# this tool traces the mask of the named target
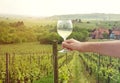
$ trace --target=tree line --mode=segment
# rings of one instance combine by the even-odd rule
[[[56,29],[57,26],[54,24],[52,24],[38,25],[30,27],[25,25],[24,21],[20,21],[14,22],[9,23],[5,21],[1,21],[0,24],[0,44],[11,44],[16,43],[31,42],[39,41],[42,44],[51,44],[53,40],[56,40],[54,39],[58,40],[58,43],[60,43],[64,40],[58,35],[57,31],[57,27]],[[79,26],[75,25],[74,26],[73,33],[67,38],[72,38],[82,41],[86,41],[88,36],[89,36],[89,30],[84,28],[80,28]]]

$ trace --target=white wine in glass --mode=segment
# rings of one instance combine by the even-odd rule
[[[64,42],[68,36],[72,33],[73,28],[72,21],[70,20],[58,20],[57,25],[57,30],[58,34],[64,39]],[[62,49],[64,50],[60,50],[59,52],[66,52],[68,50]]]

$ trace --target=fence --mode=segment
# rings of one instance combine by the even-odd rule
[[[52,73],[53,70],[51,62],[51,55],[47,54],[42,55],[39,53],[10,53],[12,54],[7,53],[5,54],[1,54],[0,57],[0,83],[1,83],[2,80],[2,83],[22,83],[20,82],[28,83],[29,79],[31,82],[29,82],[29,83],[33,83],[33,79],[39,79],[43,77],[43,75],[46,76],[47,76],[51,73]],[[43,61],[46,60],[45,62]],[[42,73],[40,73],[41,71]],[[42,74],[42,76],[40,75]],[[35,55],[37,56],[34,56]],[[42,72],[43,71],[45,72]]]
[[[86,69],[90,75],[94,75],[96,77],[97,83],[120,83],[120,73],[119,66],[120,68],[119,62],[120,64],[119,60],[120,62],[119,58],[112,58],[108,56],[104,56],[96,53],[85,53],[84,55],[80,54],[82,55],[79,55],[82,60],[84,65]]]
[[[27,53],[20,53],[22,52],[18,53],[10,53],[10,54],[8,53],[4,54],[0,54],[1,55],[3,55],[1,59],[3,62],[4,63],[6,64],[5,69],[5,80],[4,78],[2,82],[5,83],[20,83],[22,82],[18,79],[15,80],[17,80],[16,82],[11,80],[13,80],[11,77],[11,72],[13,75],[13,73],[15,74],[17,69],[12,69],[14,70],[10,69],[13,68],[17,65],[14,66],[14,64],[19,64],[15,62],[19,62],[20,65],[19,66],[21,66],[22,68],[22,66],[24,62],[22,62],[20,61],[22,60],[17,60],[17,57],[21,57],[18,59],[23,59],[22,61],[24,61],[25,60],[26,62],[24,63],[28,64],[27,66],[32,66],[34,62],[35,63],[39,65],[37,66],[40,66],[41,68],[37,68],[40,69],[47,70],[45,71],[49,73],[51,72],[53,73],[52,71],[54,71],[54,75],[53,74],[54,78],[54,83],[58,83],[59,81],[58,73],[59,71],[58,72],[59,68],[60,68],[65,64],[66,64],[73,58],[68,58],[66,53],[64,57],[64,55],[62,56],[58,56],[57,49],[57,45],[58,47],[57,41],[54,41],[53,44],[53,53],[49,54],[46,55],[48,55],[44,60],[45,55],[44,57],[44,54],[42,57],[41,54],[43,53],[31,53],[33,52]],[[50,61],[48,63],[47,61],[45,65],[43,68],[41,66],[40,62],[41,64],[43,59],[44,61],[46,58],[49,58]],[[57,60],[62,58],[63,57],[66,59],[64,60],[63,60],[61,64],[58,65],[58,61],[60,60]],[[31,74],[32,73],[34,73],[31,71],[34,71],[32,67],[29,67],[30,72],[27,72]],[[49,63],[51,63],[51,67],[47,68],[46,69],[46,65]],[[24,75],[24,83],[27,83],[28,82],[27,78],[28,79],[27,77],[26,79]],[[30,83],[33,83],[33,79],[29,78],[31,81]],[[40,56],[34,57],[34,55],[40,55]],[[22,72],[21,68],[19,67],[19,70]],[[27,59],[26,56],[23,55],[27,55]],[[25,68],[27,71],[27,67]],[[47,74],[48,73],[44,74],[47,75]],[[34,68],[36,69],[35,66]],[[5,55],[7,56],[4,56]],[[36,61],[33,61],[34,60]]]

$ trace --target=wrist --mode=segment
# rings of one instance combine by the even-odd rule
[[[89,43],[87,42],[80,42],[80,44],[78,44],[78,51],[83,52],[88,52]]]
[[[101,49],[100,48],[101,43],[95,42],[84,42],[83,45],[83,51],[86,52],[97,52]]]
[[[78,45],[81,45],[79,47],[79,51],[84,52],[93,52],[95,48],[94,47],[94,43],[92,42],[80,42],[82,43]]]

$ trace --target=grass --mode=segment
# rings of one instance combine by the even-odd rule
[[[53,83],[53,75],[51,74],[52,75],[48,75],[48,76],[41,79],[34,82],[32,83]]]
[[[80,62],[80,60],[78,56],[75,56],[74,59],[74,74],[75,78],[73,83],[88,83],[88,81],[85,75],[84,75],[82,66]]]
[[[35,53],[40,52],[44,52],[42,51],[47,52],[49,51],[52,52],[52,45],[43,45],[38,43],[40,42],[31,42],[29,43],[24,43],[14,44],[10,44],[0,45],[0,53],[7,53],[5,52],[11,53],[15,53],[13,52],[18,53],[30,53],[37,52]]]
[[[96,81],[93,76],[91,77],[88,73],[87,71],[86,73],[84,66],[83,67],[82,62],[79,57],[80,56],[75,55],[77,56],[74,56],[73,61],[73,66],[72,64],[73,68],[72,71],[73,75],[70,80],[69,83],[96,83]]]

